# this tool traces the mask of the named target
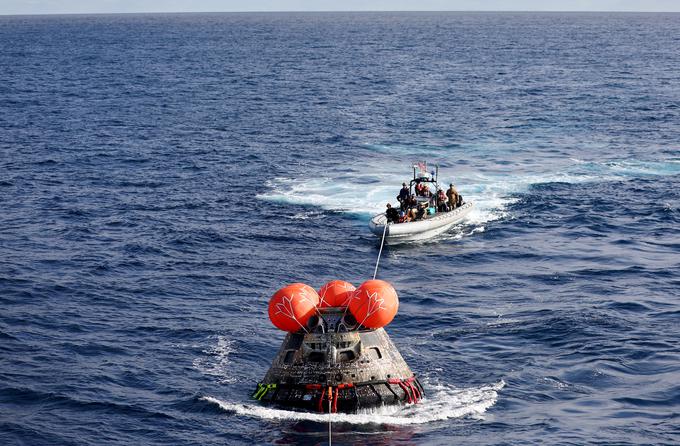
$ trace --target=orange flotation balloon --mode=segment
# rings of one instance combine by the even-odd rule
[[[299,283],[294,283],[279,290],[271,297],[269,304],[269,318],[276,327],[282,330],[290,332],[296,332],[304,328],[309,319],[317,312],[316,308],[319,302],[319,296],[313,288],[305,284]]]
[[[399,303],[397,294],[393,287],[388,283],[381,280],[368,280],[360,285],[355,291],[349,304],[349,310],[358,322],[362,325],[369,328],[377,328],[384,327],[392,321],[398,310]]]
[[[350,283],[340,280],[334,280],[321,287],[319,291],[320,300],[319,307],[342,307],[347,306],[356,288]]]

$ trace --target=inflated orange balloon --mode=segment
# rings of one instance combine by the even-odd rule
[[[377,328],[384,327],[392,321],[398,310],[399,303],[397,294],[393,287],[387,282],[380,280],[368,280],[360,285],[353,294],[349,304],[349,310],[358,322],[362,325],[369,328]]]
[[[342,307],[347,306],[356,288],[350,283],[340,280],[334,280],[321,287],[319,291],[320,300],[319,307]]]
[[[319,302],[319,296],[313,288],[307,285],[300,283],[294,283],[279,290],[271,297],[269,304],[269,318],[276,327],[282,330],[290,332],[296,332],[304,328],[309,319],[317,312],[316,308]]]

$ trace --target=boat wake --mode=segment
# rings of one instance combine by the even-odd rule
[[[560,182],[576,184],[580,183],[623,180],[628,179],[680,174],[680,160],[652,161],[627,160],[596,162],[573,159],[564,159],[561,166],[551,166],[551,171],[543,172],[529,171],[518,165],[512,174],[507,172],[510,168],[500,171],[496,165],[489,169],[472,172],[442,168],[440,175],[444,186],[448,185],[447,170],[456,175],[454,181],[459,191],[466,199],[474,202],[475,207],[465,220],[467,224],[480,228],[486,223],[508,217],[508,206],[518,200],[518,195],[527,192],[532,185]],[[353,214],[365,221],[373,215],[383,211],[387,202],[395,203],[400,184],[409,176],[408,168],[405,172],[403,163],[391,165],[377,164],[362,167],[360,171],[352,169],[327,173],[326,177],[275,178],[267,182],[270,191],[257,196],[261,200],[319,207],[326,210]]]
[[[496,403],[499,391],[506,385],[502,380],[497,383],[480,387],[460,389],[443,385],[427,384],[427,396],[421,403],[413,405],[378,408],[355,414],[332,414],[333,423],[396,425],[412,425],[465,417],[482,418],[485,412]],[[224,411],[238,415],[263,419],[276,420],[311,421],[317,422],[328,423],[329,414],[300,412],[264,407],[256,403],[232,403],[210,396],[205,396],[200,399],[216,405]]]

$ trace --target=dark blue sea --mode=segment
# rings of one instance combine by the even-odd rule
[[[353,445],[548,444],[680,445],[680,14],[394,13],[0,16],[0,445],[322,445],[328,442],[326,418],[260,407],[250,399],[285,336],[267,320],[267,300],[278,288],[298,280],[317,288],[335,278],[358,284],[371,277],[380,246],[366,222],[394,198],[415,161],[439,163],[442,182],[453,182],[476,209],[468,220],[429,242],[385,247],[377,277],[393,283],[400,297],[399,313],[387,330],[428,391],[422,405],[335,417],[332,443]]]

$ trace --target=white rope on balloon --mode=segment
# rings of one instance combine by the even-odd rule
[[[276,314],[282,314],[287,317],[293,320],[307,333],[310,332],[300,323],[295,314],[292,303],[292,299],[294,295],[289,296],[283,296],[282,301],[284,303],[278,303],[274,305],[277,310]],[[300,293],[301,297],[301,300],[308,300],[307,298]]]

